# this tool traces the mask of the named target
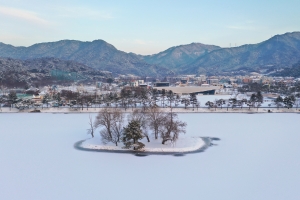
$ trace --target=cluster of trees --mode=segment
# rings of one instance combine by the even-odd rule
[[[100,94],[96,92],[92,93],[82,92],[76,92],[68,90],[62,90],[59,92],[54,89],[50,89],[49,93],[46,93],[43,98],[41,103],[20,99],[16,102],[17,101],[9,101],[13,106],[17,103],[16,107],[21,109],[30,108],[34,106],[36,108],[42,107],[46,104],[47,108],[50,104],[51,101],[51,106],[57,107],[64,106],[68,106],[71,108],[80,109],[86,108],[87,110],[91,107],[100,107],[101,105],[104,107],[109,107],[124,108],[125,111],[129,108],[133,109],[137,107],[137,105],[141,106],[145,110],[152,106],[157,106],[158,102],[164,107],[176,107],[181,103],[186,108],[192,104],[193,109],[196,107],[200,107],[200,103],[198,102],[195,94],[190,94],[190,96],[180,97],[179,95],[175,95],[171,90],[165,90],[159,91],[155,89],[150,89],[139,87],[124,87],[120,92],[112,91],[105,93]]]
[[[238,87],[238,92],[242,93],[249,92],[260,92],[258,91],[269,93],[278,93],[286,96],[296,94],[294,95],[298,95],[299,98],[300,96],[300,83],[298,82],[291,86],[289,86],[276,83],[269,85],[270,84],[252,83],[243,85],[243,87],[239,88]]]
[[[287,96],[283,98],[280,96],[277,97],[274,101],[277,107],[278,108],[283,106],[289,109],[290,108],[292,108],[295,103],[296,99],[294,95],[289,95],[291,96]]]
[[[244,105],[246,105],[250,108],[249,109],[252,107],[259,107],[263,101],[263,97],[260,91],[256,92],[258,93],[253,93],[250,98],[249,100],[245,99],[239,100],[236,99],[238,98],[231,98],[228,100],[227,107],[227,111],[230,106],[233,110],[234,107],[239,107],[242,109]],[[215,108],[220,107],[222,110],[223,105],[227,104],[225,103],[227,102],[223,99],[220,99],[216,100],[214,101],[216,102],[208,101],[204,104],[209,107],[207,108]]]
[[[134,150],[142,149],[145,145],[141,141],[138,141],[145,137],[149,143],[150,141],[150,135],[153,135],[154,139],[156,140],[160,138],[163,145],[168,141],[172,143],[176,142],[180,134],[181,133],[185,133],[186,123],[179,120],[177,114],[173,112],[164,113],[158,108],[154,106],[150,106],[147,110],[140,109],[136,109],[131,113],[127,115],[127,120],[125,117],[125,113],[117,108],[105,108],[100,111],[95,120],[93,124],[90,119],[90,127],[92,128],[88,129],[88,133],[92,134],[92,138],[94,135],[94,129],[101,127],[100,133],[101,137],[103,143],[107,143],[111,142],[118,146],[118,143],[122,142],[124,144],[124,148],[128,149],[133,147]],[[129,123],[125,126],[126,121]]]
[[[80,107],[83,109],[84,106],[89,107],[93,106],[91,105],[100,106],[102,103],[104,107],[109,107],[124,108],[126,112],[127,108],[135,109],[139,104],[145,110],[152,106],[157,106],[157,104],[160,100],[162,107],[169,107],[178,106],[179,103],[184,104],[185,108],[190,105],[199,108],[200,104],[197,99],[195,94],[191,94],[187,97],[180,98],[179,95],[175,95],[171,90],[168,91],[163,89],[160,93],[157,89],[148,89],[140,87],[124,87],[119,93],[115,92],[111,92],[104,94],[99,95],[96,93],[92,94],[67,91],[62,91],[51,97],[59,102],[60,98],[55,98],[59,95],[69,102],[68,106],[73,107]]]
[[[0,96],[0,109],[3,103],[7,103],[10,106],[17,103],[21,101],[22,100],[18,99],[15,91],[11,91],[6,95],[4,95]]]
[[[216,102],[208,101],[204,104],[209,107],[207,108],[214,108],[216,109],[217,107],[221,107],[222,110],[223,106],[226,102],[224,99],[219,99],[217,100],[214,101]],[[230,99],[230,101],[236,101],[236,99]]]
[[[254,93],[252,94],[250,98],[247,102],[247,104],[250,110],[250,107],[257,107],[257,110],[259,106],[260,107],[263,102],[263,97],[260,91],[259,90],[256,94]]]
[[[233,107],[239,107],[242,109],[243,106],[246,105],[250,108],[259,108],[263,102],[263,97],[260,91],[256,92],[258,93],[253,93],[248,101],[247,99],[238,100],[235,98],[230,98],[227,103],[227,111],[229,107],[235,108]],[[277,108],[282,107],[288,108],[288,109],[293,107],[295,105],[296,101],[296,96],[294,95],[289,95],[284,97],[278,96],[274,101],[275,105],[276,103]],[[222,105],[226,104],[226,101],[222,99],[218,99],[220,100],[215,100],[215,102],[208,101],[205,105],[209,107],[207,108],[214,108],[221,107],[222,109]],[[271,105],[270,103],[269,106]]]

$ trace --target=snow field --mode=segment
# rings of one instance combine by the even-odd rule
[[[130,154],[122,154],[82,151],[72,148],[77,141],[91,138],[87,133],[89,114],[49,114],[45,113],[33,114],[26,113],[14,114],[2,114],[0,116],[0,159],[0,199],[7,200],[64,200],[101,199],[117,200],[124,199],[137,200],[141,199],[150,200],[156,199],[193,200],[203,199],[208,200],[280,200],[287,199],[296,200],[300,199],[300,175],[299,171],[300,161],[299,157],[300,147],[299,143],[300,139],[299,126],[300,115],[283,113],[279,114],[235,114],[178,113],[179,119],[188,123],[185,137],[218,137],[221,141],[214,141],[215,145],[204,152],[177,157],[171,155],[161,156],[153,155],[141,157]],[[94,135],[99,136],[99,129]]]

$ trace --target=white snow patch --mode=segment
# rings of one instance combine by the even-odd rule
[[[145,147],[140,151],[149,152],[188,152],[195,151],[203,147],[205,144],[204,140],[200,137],[187,137],[183,138],[179,138],[176,143],[171,143],[161,144],[161,139],[150,139],[149,143],[144,137],[144,139],[140,141],[145,144]],[[121,148],[124,146],[122,143],[118,143],[118,146],[112,143],[104,144],[102,143],[100,138],[93,138],[86,140],[80,145],[82,148],[98,150],[119,150],[128,151],[128,149]]]

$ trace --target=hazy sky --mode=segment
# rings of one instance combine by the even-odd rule
[[[218,45],[224,47],[260,42],[269,38],[274,35],[300,30],[300,0],[252,0],[247,2],[239,0],[126,0],[87,0],[83,1],[75,0],[53,0],[49,1],[39,0],[0,0],[0,41],[4,43],[19,46],[29,46],[35,43],[55,41],[66,39],[71,39],[85,41],[91,41],[97,39],[102,39],[113,45],[120,50],[127,52],[132,52],[140,54],[151,54],[159,52],[173,46],[195,42]]]

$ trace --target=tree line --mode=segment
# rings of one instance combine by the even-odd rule
[[[50,88],[48,92],[42,98],[41,102],[36,102],[30,99],[17,99],[15,91],[10,91],[9,95],[3,96],[3,101],[10,105],[11,107],[15,107],[19,109],[37,108],[50,107],[48,106],[56,107],[67,106],[73,109],[79,109],[83,110],[84,108],[88,109],[92,107],[110,107],[123,108],[125,111],[130,108],[132,110],[138,107],[142,107],[144,110],[152,106],[156,106],[160,103],[161,107],[176,107],[181,104],[186,108],[192,104],[193,109],[200,107],[200,102],[197,101],[196,94],[191,94],[188,96],[184,96],[180,97],[178,94],[174,94],[171,90],[165,90],[159,91],[156,89],[150,89],[138,87],[125,87],[119,91],[109,91],[105,93],[100,94],[96,92],[92,93],[66,90],[57,91],[54,87],[54,89]]]
[[[240,107],[242,109],[244,105],[246,105],[250,108],[248,109],[256,107],[258,109],[261,105],[263,102],[263,96],[259,90],[257,93],[254,93],[251,95],[249,100],[245,99],[238,100],[237,98],[230,98],[227,103],[227,111],[230,106],[232,109],[236,107]],[[215,108],[219,107],[222,109],[225,104],[226,107],[226,100],[222,99],[219,99],[214,102],[210,101],[208,101],[204,104],[210,108]]]

